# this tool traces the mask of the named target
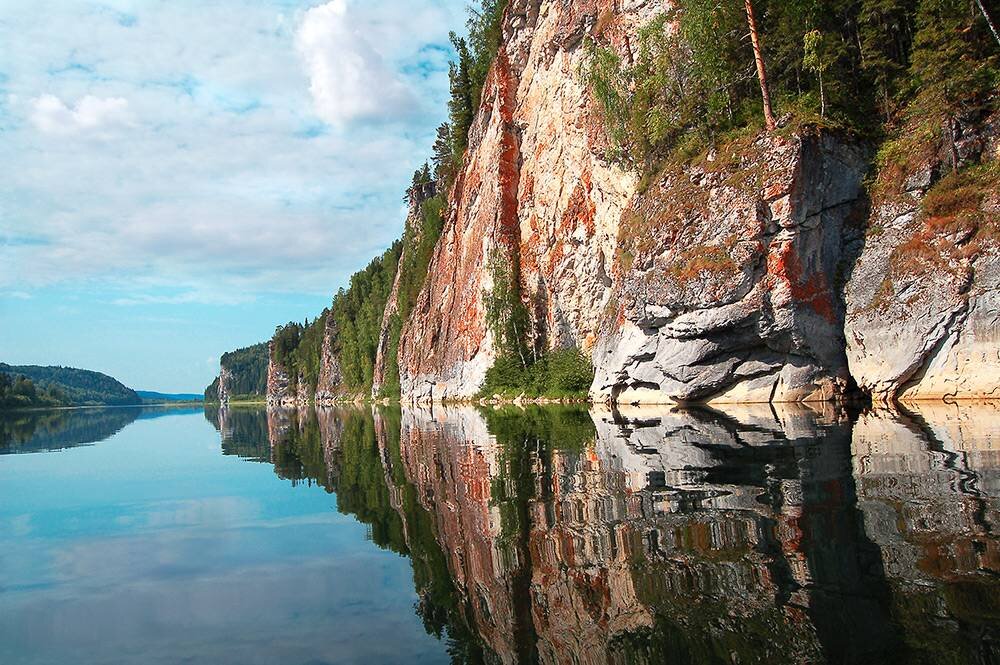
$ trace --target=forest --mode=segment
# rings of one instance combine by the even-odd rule
[[[143,403],[139,395],[110,376],[97,372],[67,367],[13,366],[0,363],[0,408],[15,408],[69,406],[137,405]]]
[[[956,125],[994,109],[1000,72],[997,54],[1000,41],[985,5],[978,0],[795,0],[791,1],[683,0],[675,9],[660,15],[640,31],[632,51],[624,58],[597,37],[588,40],[589,59],[581,74],[599,103],[614,150],[612,157],[639,171],[651,173],[668,160],[684,160],[749,132],[808,124],[846,131],[873,143],[912,136],[953,141]]]
[[[310,394],[315,392],[319,378],[323,341],[328,318],[332,317],[336,332],[332,342],[334,351],[339,359],[343,380],[342,391],[354,394],[370,394],[373,382],[375,361],[384,310],[391,290],[400,256],[402,242],[398,241],[365,268],[352,276],[348,287],[340,289],[333,299],[331,306],[312,322],[307,320],[301,324],[293,322],[278,327],[272,339],[272,359],[287,370],[292,391],[303,389]]]
[[[259,343],[254,345],[225,353],[220,357],[220,366],[229,372],[229,382],[230,400],[252,400],[259,399],[266,394],[267,383],[268,350],[267,343]],[[219,381],[218,377],[205,391],[205,402],[219,402]]]

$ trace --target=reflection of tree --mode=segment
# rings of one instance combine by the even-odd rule
[[[997,602],[996,479],[979,467],[1000,465],[986,452],[927,435],[928,426],[914,422],[894,430],[868,414],[856,426],[841,413],[747,407],[730,414],[708,410],[628,414],[545,407],[486,409],[436,407],[433,412],[390,408],[254,412],[257,424],[229,425],[231,431],[269,432],[270,459],[280,477],[316,483],[337,494],[338,509],[368,525],[373,543],[411,558],[418,613],[429,633],[448,640],[453,662],[694,663],[912,662],[967,661],[991,652],[1000,615]],[[884,443],[872,431],[898,443],[914,436],[912,448],[885,456]]]
[[[109,438],[137,419],[191,411],[153,407],[149,408],[135,407],[112,407],[8,412],[0,413],[0,454],[59,450],[99,442]]]
[[[432,529],[432,519],[417,499],[415,487],[406,480],[400,453],[400,409],[389,407],[373,411],[355,408],[282,410],[240,409],[206,410],[206,417],[223,432],[223,447],[227,454],[239,454],[247,460],[271,461],[278,476],[296,483],[316,484],[337,495],[338,510],[369,526],[369,537],[377,546],[410,557],[414,587],[419,599],[415,608],[429,634],[448,640],[448,648],[455,662],[482,662],[482,654],[477,640],[465,624],[445,558]]]
[[[233,455],[251,461],[270,462],[271,454],[267,425],[267,420],[262,411],[251,408],[220,406],[207,403],[204,407],[205,416],[221,433],[223,455]]]

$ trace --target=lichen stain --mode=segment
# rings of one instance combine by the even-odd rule
[[[816,313],[829,322],[836,323],[837,319],[832,296],[825,275],[817,271],[806,277],[793,243],[785,242],[777,253],[769,255],[767,265],[768,273],[773,280],[780,280],[787,284],[791,296],[795,302],[807,305]]]

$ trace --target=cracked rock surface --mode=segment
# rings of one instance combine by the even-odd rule
[[[612,301],[593,357],[596,373],[591,392],[595,400],[623,403],[668,403],[673,401],[788,402],[830,399],[843,393],[849,385],[842,333],[843,309],[837,281],[842,268],[845,227],[858,202],[866,160],[862,149],[824,133],[809,132],[786,137],[761,135],[702,166],[670,169],[645,193],[637,196],[623,217]]]

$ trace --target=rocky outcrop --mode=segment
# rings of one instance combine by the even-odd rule
[[[336,349],[337,325],[332,314],[326,317],[320,360],[320,370],[314,400],[315,404],[331,404],[344,400],[346,396],[340,362]]]
[[[400,307],[399,298],[402,275],[402,269],[397,269],[390,294],[387,300],[382,320],[373,373],[372,398],[377,399],[381,396],[389,378],[391,359],[389,354],[398,354],[398,340],[394,340],[396,320],[400,315]],[[410,259],[409,254],[421,243],[423,230],[422,219],[422,203],[436,194],[436,183],[430,183],[410,192],[408,213],[404,224],[403,243],[398,266],[405,266]]]
[[[297,387],[304,383],[297,380],[294,385],[290,378],[287,368],[275,358],[273,341],[269,345],[269,360],[267,372],[267,389],[266,402],[269,407],[293,407],[308,404],[308,396],[299,394]]]
[[[843,394],[849,385],[842,330],[844,311],[837,282],[842,263],[844,224],[856,209],[866,162],[863,151],[826,133],[806,130],[789,136],[763,135],[722,148],[704,164],[670,169],[648,191],[636,197],[622,219],[612,306],[594,354],[595,378],[591,393],[597,400],[652,403],[675,401],[772,402],[827,400]]]
[[[218,379],[218,400],[220,404],[228,404],[232,395],[232,379],[233,379],[231,371],[226,366],[220,366],[220,373]]]
[[[495,344],[486,321],[482,295],[493,287],[490,263],[519,266],[522,291],[532,319],[531,341],[539,348],[575,345],[588,350],[595,342],[600,315],[611,289],[610,275],[618,220],[635,186],[636,178],[603,158],[606,142],[598,116],[579,75],[585,37],[598,34],[624,52],[627,36],[664,8],[659,2],[594,0],[568,3],[514,0],[505,12],[503,41],[484,87],[482,105],[471,130],[465,164],[450,193],[449,215],[414,312],[404,326],[399,353],[403,397],[419,400],[473,397],[496,356]]]
[[[803,402],[841,399],[858,386],[880,401],[954,397],[996,398],[1000,382],[1000,187],[997,118],[966,119],[953,129],[957,142],[904,173],[899,186],[868,195],[863,186],[873,148],[832,131],[786,122],[776,131],[739,138],[681,166],[673,163],[643,180],[611,160],[606,128],[581,75],[590,38],[617,51],[624,63],[632,60],[631,36],[667,7],[647,0],[511,0],[503,17],[501,45],[486,79],[462,166],[448,194],[444,227],[411,314],[399,313],[399,275],[383,317],[373,395],[383,393],[397,323],[403,318],[397,356],[401,397],[409,402],[473,399],[499,352],[486,312],[501,271],[512,278],[528,319],[523,336],[536,353],[574,346],[593,357],[592,399],[616,403],[733,402]],[[992,164],[991,170],[947,178],[949,158],[963,165]],[[962,178],[979,177],[973,203]],[[419,218],[412,208],[408,228]]]
[[[846,339],[851,372],[861,388],[871,393],[876,401],[1000,397],[1000,174],[996,163],[1000,158],[1000,118],[994,117],[982,123],[967,125],[957,143],[956,152],[963,162],[992,164],[993,174],[985,173],[978,182],[965,183],[960,179],[943,180],[950,171],[948,150],[943,147],[901,175],[897,191],[882,192],[873,207],[863,248],[846,289],[847,304]],[[925,199],[938,191],[930,206]]]

